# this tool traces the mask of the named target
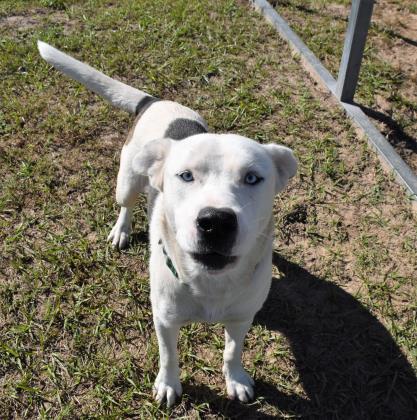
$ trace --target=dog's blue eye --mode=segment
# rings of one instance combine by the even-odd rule
[[[194,179],[192,172],[188,170],[185,171],[177,175],[185,182],[192,182]]]
[[[244,182],[249,185],[254,185],[258,183],[264,179],[251,172],[250,172],[246,174]]]

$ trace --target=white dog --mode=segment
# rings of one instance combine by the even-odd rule
[[[103,97],[114,105],[138,116],[123,148],[117,182],[116,198],[121,207],[120,215],[109,236],[114,246],[122,248],[127,245],[132,223],[132,210],[139,193],[147,191],[149,196],[151,258],[150,263],[151,295],[154,322],[159,345],[160,368],[154,386],[155,396],[158,402],[166,401],[169,407],[182,392],[180,381],[177,348],[177,339],[180,327],[193,321],[222,322],[225,326],[224,372],[228,396],[246,402],[254,396],[253,381],[242,366],[241,355],[245,336],[251,325],[255,314],[262,306],[270,289],[272,261],[272,246],[274,226],[272,214],[274,195],[283,189],[296,172],[297,162],[291,150],[275,144],[261,145],[245,137],[229,134],[212,134],[207,132],[207,126],[202,117],[190,109],[173,102],[160,100],[111,78],[40,41],[38,47],[43,58],[56,68]]]

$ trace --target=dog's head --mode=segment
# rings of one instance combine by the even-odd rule
[[[150,185],[163,193],[165,215],[180,248],[189,255],[194,263],[212,273],[220,272],[232,267],[253,249],[271,218],[274,195],[285,187],[291,177],[296,174],[297,162],[291,150],[283,146],[272,144],[262,145],[244,137],[236,135],[199,134],[180,141],[161,139],[150,142],[134,157],[133,169],[140,174],[149,176]]]

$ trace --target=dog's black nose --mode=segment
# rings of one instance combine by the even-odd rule
[[[236,214],[231,208],[223,208],[205,207],[199,213],[196,222],[198,231],[204,246],[215,251],[222,252],[228,252],[232,246],[235,240],[238,226]]]
[[[226,234],[231,233],[236,231],[237,227],[237,219],[236,215],[232,209],[226,208],[221,208],[217,209],[212,207],[206,207],[199,212],[197,219],[197,227],[200,232],[204,234]]]

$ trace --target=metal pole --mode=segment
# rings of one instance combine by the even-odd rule
[[[344,48],[340,66],[336,89],[336,96],[343,102],[352,102],[355,92],[359,76],[360,68],[373,9],[374,0],[353,0],[345,40]]]
[[[361,133],[365,134],[371,147],[376,150],[383,165],[384,169],[392,169],[398,180],[407,190],[412,200],[412,205],[417,213],[417,177],[397,153],[387,140],[377,129],[358,106],[340,101],[340,97],[338,94],[338,102],[347,113]],[[290,45],[301,57],[301,63],[307,70],[322,86],[326,87],[335,95],[336,81],[317,58],[291,29],[286,22],[266,0],[251,0],[255,7],[279,32],[282,38],[287,41]]]

